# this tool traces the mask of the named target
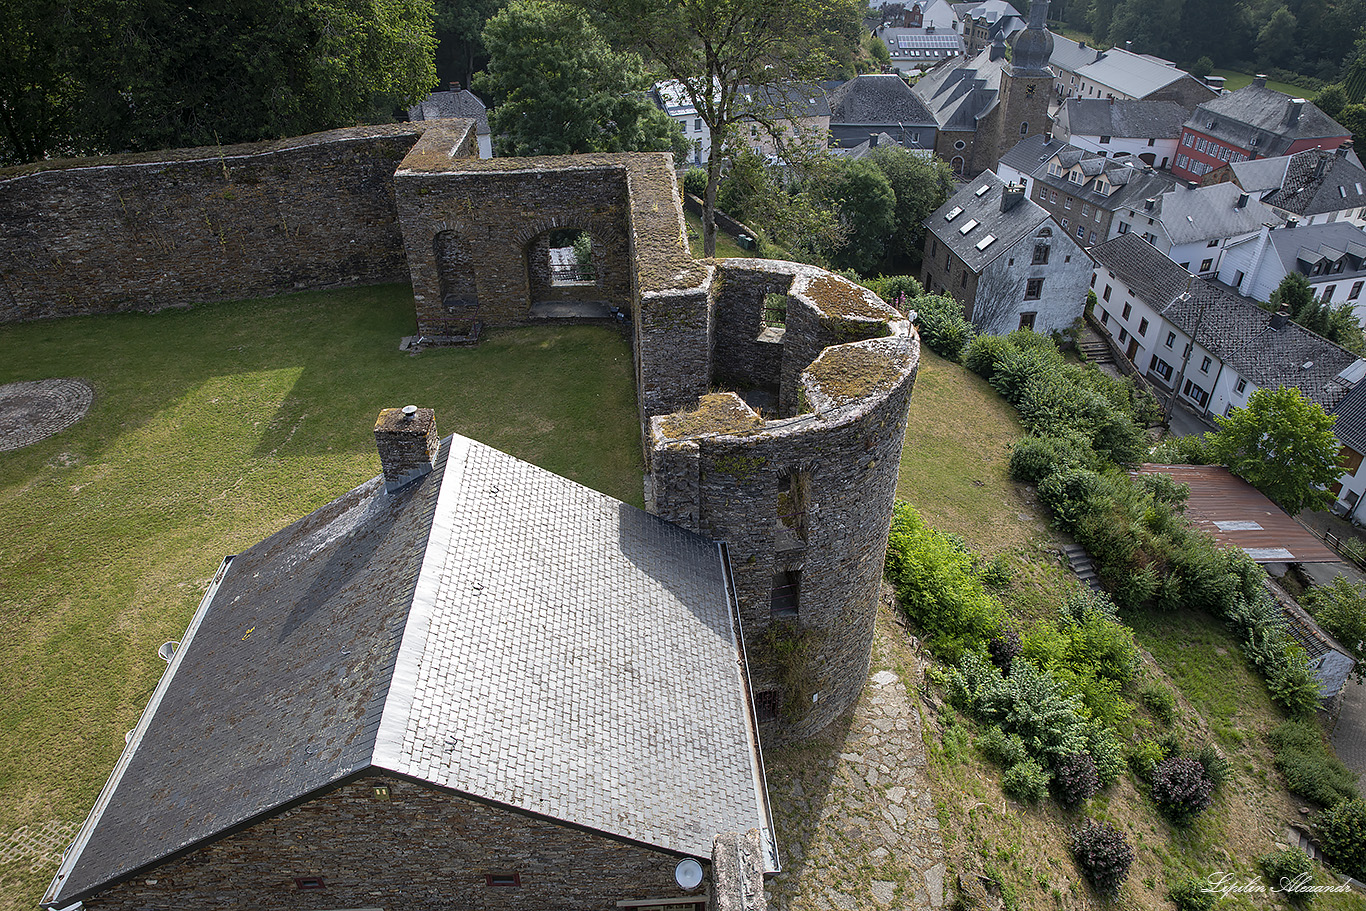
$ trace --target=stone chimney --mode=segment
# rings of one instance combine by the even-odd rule
[[[875,132],[870,134],[869,145],[870,148],[874,148],[878,146],[879,134]]]
[[[1249,194],[1245,193],[1239,194],[1239,196],[1235,204],[1235,209],[1241,209],[1246,207],[1249,201]]]
[[[1346,159],[1353,147],[1353,140],[1347,140],[1340,145],[1334,152],[1335,157],[1339,159]]]
[[[434,410],[410,405],[403,408],[389,408],[382,410],[375,424],[374,433],[382,465],[386,491],[391,493],[432,471],[434,461],[439,447]]]
[[[1025,185],[1021,183],[1019,184],[1011,184],[1004,186],[1002,191],[1001,210],[1002,213],[1008,212],[1014,208],[1025,199]]]
[[[1252,82],[1252,85],[1258,87],[1265,88],[1267,79],[1266,74],[1256,74]]]
[[[1295,98],[1290,101],[1287,111],[1285,124],[1287,127],[1296,125],[1301,114],[1305,99],[1301,98]]]
[[[461,89],[461,82],[457,81],[450,81],[448,84],[450,93],[458,93]]]
[[[1289,320],[1288,308],[1283,304],[1272,316],[1269,325],[1270,329],[1277,331],[1283,329]]]

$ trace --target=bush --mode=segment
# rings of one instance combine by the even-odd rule
[[[698,167],[692,167],[685,172],[683,180],[683,189],[687,193],[702,199],[705,194],[708,176],[706,171]]]
[[[1110,597],[1103,592],[1087,587],[1070,590],[1060,609],[1060,613],[1063,618],[1074,623],[1082,623],[1095,615],[1115,622],[1119,621],[1117,609]]]
[[[873,290],[885,301],[904,310],[913,306],[912,302],[925,294],[924,286],[914,277],[909,275],[894,275],[879,278],[866,283]]]
[[[1282,890],[1287,886],[1302,879],[1305,885],[1312,885],[1314,881],[1312,859],[1300,848],[1290,848],[1273,851],[1259,858],[1258,865],[1272,890]],[[1289,901],[1296,903],[1306,902],[1313,896],[1313,892],[1295,891],[1282,892]]]
[[[1117,738],[1105,727],[1095,724],[1088,724],[1086,734],[1086,750],[1091,757],[1096,770],[1100,787],[1105,788],[1117,781],[1123,772],[1125,765],[1123,746]]]
[[[998,726],[993,725],[986,728],[977,741],[977,746],[980,752],[989,759],[1008,769],[1029,756],[1019,735],[1007,733]]]
[[[1099,778],[1094,761],[1086,752],[1061,757],[1056,763],[1053,772],[1053,789],[1059,801],[1066,806],[1071,807],[1087,800],[1099,790]]]
[[[1359,797],[1340,803],[1318,815],[1315,821],[1315,830],[1324,854],[1331,864],[1340,871],[1359,880],[1366,880],[1366,800]]]
[[[968,369],[985,379],[990,380],[994,374],[997,362],[1010,345],[1004,336],[980,335],[972,340],[965,350],[963,363]]]
[[[1275,764],[1285,777],[1288,787],[1293,793],[1326,807],[1330,807],[1357,797],[1357,776],[1330,752],[1316,723],[1309,720],[1292,720],[1281,724],[1270,732],[1269,737],[1275,756]]]
[[[999,591],[1009,587],[1015,577],[1015,571],[1008,556],[1004,554],[998,554],[990,560],[978,566],[978,575],[984,585],[994,590]]]
[[[1133,772],[1140,777],[1146,779],[1150,777],[1156,765],[1166,759],[1160,746],[1153,741],[1145,739],[1133,747],[1128,753],[1128,765]]]
[[[1025,483],[1036,483],[1058,471],[1083,465],[1086,461],[1080,447],[1069,439],[1054,436],[1044,437],[1031,435],[1020,438],[1014,445],[1009,464],[1012,479]]]
[[[1028,803],[1036,803],[1047,793],[1050,777],[1048,772],[1035,760],[1026,757],[1008,769],[1002,779],[1002,789],[1011,798]]]
[[[1118,892],[1135,858],[1133,850],[1123,835],[1112,825],[1088,819],[1085,824],[1071,831],[1071,844],[1073,856],[1083,873],[1098,891],[1111,895]]]
[[[1151,777],[1151,795],[1168,818],[1179,825],[1186,825],[1211,805],[1214,786],[1203,766],[1196,760],[1183,757],[1171,757],[1160,762],[1154,767]]]
[[[942,357],[956,362],[960,360],[964,349],[975,335],[975,329],[964,317],[963,305],[951,296],[925,294],[910,300],[907,306],[916,311],[920,335],[925,344]]]
[[[1188,878],[1172,886],[1168,892],[1168,897],[1178,911],[1213,911],[1217,898],[1217,894],[1207,889],[1207,882],[1195,879]]]
[[[1096,499],[1102,488],[1102,476],[1086,468],[1065,468],[1042,479],[1038,486],[1038,496],[1065,528],[1075,527],[1081,518],[1099,512],[1101,505]]]
[[[1161,686],[1151,686],[1143,689],[1140,694],[1141,701],[1157,721],[1164,725],[1169,726],[1176,720],[1176,704],[1175,697],[1169,689]]]
[[[1219,462],[1205,436],[1167,437],[1154,446],[1148,455],[1152,461],[1159,464],[1181,464],[1204,465],[1215,464]]]
[[[987,646],[992,663],[1005,675],[1009,674],[1013,659],[1021,653],[1021,640],[1019,634],[1013,630],[1007,630],[993,637],[988,641]]]
[[[1230,768],[1228,761],[1213,744],[1205,742],[1195,756],[1196,760],[1202,765],[1216,789],[1222,786],[1228,775]]]

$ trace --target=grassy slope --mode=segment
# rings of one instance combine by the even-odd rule
[[[747,251],[739,247],[734,238],[718,228],[716,240],[716,258],[756,257],[760,255],[757,251]],[[687,222],[691,252],[695,258],[703,258],[702,225],[701,217],[688,212],[684,214]]]
[[[0,456],[0,691],[0,839],[22,826],[80,819],[86,813],[164,666],[155,654],[158,643],[179,637],[218,563],[379,472],[371,429],[381,407],[412,403],[436,407],[439,432],[465,434],[637,505],[641,503],[641,461],[629,345],[615,332],[590,328],[533,329],[494,334],[477,348],[432,350],[415,357],[397,351],[399,339],[413,331],[410,290],[393,285],[172,311],[0,327],[0,383],[60,376],[83,376],[96,390],[88,418],[50,440]],[[32,907],[54,867],[23,858],[0,865],[0,908]]]
[[[1225,88],[1231,92],[1251,84],[1254,75],[1224,69],[1213,69],[1211,75],[1224,76],[1226,80]],[[1279,82],[1274,80],[1267,80],[1266,87],[1290,96],[1311,99],[1317,94],[1316,90],[1288,83]]]
[[[1088,815],[1113,822],[1127,832],[1139,855],[1117,907],[1166,908],[1165,889],[1185,875],[1206,876],[1217,869],[1238,874],[1241,883],[1255,877],[1254,858],[1268,851],[1288,820],[1298,819],[1298,801],[1284,790],[1264,739],[1265,733],[1281,719],[1260,679],[1247,668],[1220,625],[1201,616],[1153,615],[1131,618],[1140,644],[1149,652],[1142,680],[1178,690],[1183,713],[1176,727],[1188,747],[1213,739],[1234,767],[1213,808],[1184,831],[1166,823],[1130,775],[1090,802]],[[979,553],[1015,552],[1016,580],[1006,598],[1013,612],[1025,618],[1051,614],[1074,582],[1055,560],[1041,556],[1038,547],[1058,544],[1056,533],[1018,519],[1021,513],[1041,514],[1028,492],[1008,479],[1006,446],[1021,432],[1013,412],[988,385],[961,367],[924,352],[914,394],[899,491],[936,527],[959,534]],[[1001,770],[983,759],[971,745],[971,733],[951,709],[928,717],[941,728],[926,732],[948,854],[959,870],[986,872],[1003,882],[1010,907],[1025,909],[1089,909],[1097,903],[1067,854],[1066,829],[1082,820],[1082,813],[1065,811],[1052,801],[1030,808],[1005,799],[1000,788]],[[1134,737],[1155,737],[1167,731],[1139,708],[1129,723]],[[1366,909],[1360,896],[1321,895],[1314,905],[1320,909]],[[1277,903],[1260,896],[1235,896],[1220,903],[1221,908],[1271,907]]]

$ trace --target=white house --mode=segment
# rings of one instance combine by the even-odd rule
[[[1174,158],[1182,126],[1187,116],[1185,109],[1174,101],[1132,101],[1128,100],[1069,98],[1062,105],[1055,118],[1054,135],[1073,146],[1105,156],[1120,158],[1129,155],[1150,166],[1167,169]]]
[[[1192,189],[1179,183],[1159,197],[1153,211],[1156,223],[1148,232],[1153,236],[1152,244],[1188,271],[1206,278],[1215,278],[1221,269],[1224,253],[1228,247],[1255,235],[1269,224],[1281,224],[1285,219],[1234,184],[1221,184]],[[1128,215],[1135,220],[1140,217],[1139,211],[1128,211]]]
[[[1266,301],[1288,273],[1297,272],[1307,279],[1317,298],[1329,303],[1351,302],[1359,317],[1366,317],[1366,233],[1350,222],[1296,226],[1293,222],[1280,227],[1265,226],[1257,233],[1230,243],[1226,246],[1219,270],[1220,281],[1255,299]]]
[[[1323,224],[1347,220],[1359,227],[1366,227],[1366,173],[1348,144],[1334,150],[1312,149],[1290,155],[1231,163],[1205,176],[1201,183],[1232,182],[1273,208],[1285,219],[1294,217],[1303,225]]]

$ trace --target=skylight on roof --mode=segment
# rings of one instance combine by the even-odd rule
[[[951,222],[963,212],[962,207],[954,207],[951,211],[946,214],[945,218],[946,222]]]
[[[997,240],[994,235],[988,234],[976,244],[976,249],[981,252]]]
[[[974,195],[979,198],[989,191],[990,187],[990,184],[986,184],[977,189]]]
[[[971,219],[959,229],[961,235],[966,235],[980,223],[975,219]]]

